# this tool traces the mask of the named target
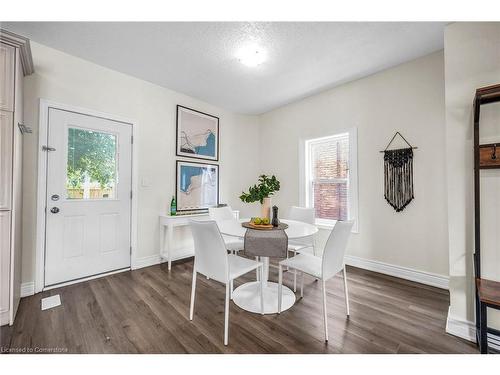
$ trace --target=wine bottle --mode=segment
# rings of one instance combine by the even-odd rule
[[[175,196],[172,196],[172,198],[170,206],[170,214],[171,216],[175,216],[176,214],[177,208]]]

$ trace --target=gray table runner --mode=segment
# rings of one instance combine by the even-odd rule
[[[271,230],[261,230],[248,228],[245,234],[244,243],[245,254],[252,256],[279,257],[285,259],[288,246],[288,237],[284,230],[289,226],[280,224],[280,226]]]

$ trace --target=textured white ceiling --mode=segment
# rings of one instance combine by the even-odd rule
[[[2,27],[30,38],[35,41],[104,66],[154,83],[239,113],[259,114],[343,83],[366,76],[443,48],[443,37],[444,23],[361,23],[304,23],[300,22],[272,23],[209,22],[205,23],[137,23],[31,22],[14,23],[3,22]],[[238,49],[249,43],[256,43],[267,50],[268,60],[259,66],[251,68],[241,64],[236,57]]]

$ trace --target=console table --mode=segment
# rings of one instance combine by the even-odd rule
[[[199,214],[179,215],[173,216],[164,214],[160,214],[159,218],[160,228],[160,255],[162,259],[168,262],[168,270],[171,270],[172,261],[188,258],[194,256],[194,249],[192,246],[175,249],[173,239],[175,227],[189,226],[189,219],[202,220],[210,220],[209,213],[201,213]],[[232,211],[236,219],[239,219],[239,211]]]

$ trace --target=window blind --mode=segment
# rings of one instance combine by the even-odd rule
[[[326,220],[348,220],[349,214],[349,135],[346,133],[316,140],[312,140],[308,142],[309,150],[309,201],[315,209],[316,218]]]

